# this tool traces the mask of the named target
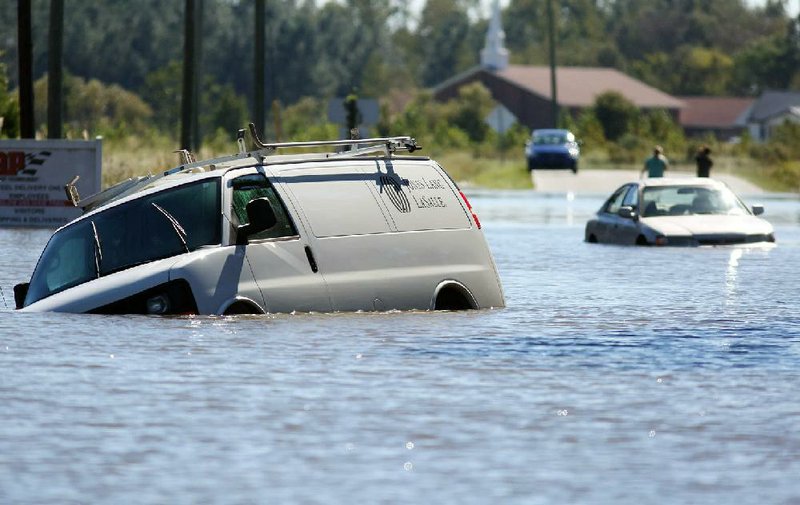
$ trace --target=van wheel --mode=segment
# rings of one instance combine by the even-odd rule
[[[259,315],[264,313],[262,311],[251,303],[244,301],[236,301],[226,309],[223,315],[229,316],[230,315]]]
[[[598,243],[598,241],[595,235],[594,234],[590,234],[586,239],[586,242],[591,243]]]
[[[471,295],[462,287],[456,284],[451,284],[442,288],[438,293],[434,307],[434,310],[447,310],[451,311],[460,310],[468,310],[477,308]]]
[[[649,245],[646,238],[642,235],[637,236],[636,245],[641,246],[645,246]]]

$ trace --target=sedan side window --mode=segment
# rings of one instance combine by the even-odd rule
[[[624,198],[622,205],[631,207],[636,208],[638,204],[638,188],[634,185],[630,185],[627,193]]]
[[[623,204],[623,200],[630,186],[626,185],[616,191],[609,199],[605,207],[605,212],[613,214],[617,214],[620,208]]]
[[[239,225],[243,225],[249,222],[246,210],[246,206],[251,200],[264,197],[268,199],[276,216],[277,224],[269,229],[249,236],[250,240],[284,237],[297,235],[296,229],[286,209],[274,188],[262,174],[254,174],[237,178],[232,181],[233,190],[232,197],[232,213],[239,220]]]

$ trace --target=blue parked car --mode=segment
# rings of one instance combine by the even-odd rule
[[[578,170],[578,162],[580,155],[580,147],[573,133],[564,129],[537,129],[532,132],[531,138],[526,144],[526,154],[529,170],[545,168],[558,169],[571,169],[575,174]]]

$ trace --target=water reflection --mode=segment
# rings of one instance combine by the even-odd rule
[[[731,249],[726,272],[726,297],[725,299],[726,305],[732,305],[735,301],[737,290],[737,274],[739,265],[739,261],[743,254],[743,248],[735,248]]]
[[[567,205],[567,213],[566,217],[567,225],[572,226],[574,223],[574,212],[573,203],[575,199],[575,195],[573,191],[569,191],[566,195]]]

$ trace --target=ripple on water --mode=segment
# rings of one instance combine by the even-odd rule
[[[247,503],[251,502],[306,503],[793,503],[800,495],[788,475],[800,474],[800,439],[794,435],[800,410],[795,399],[800,381],[800,290],[792,288],[800,258],[799,202],[766,202],[778,226],[778,246],[769,250],[629,248],[583,244],[583,222],[599,207],[603,197],[544,198],[531,192],[469,195],[483,222],[506,291],[507,309],[455,313],[298,314],[257,317],[156,318],[0,312],[0,503]],[[49,234],[42,232],[0,230],[0,244],[7,259],[0,283],[7,288],[28,276]]]

